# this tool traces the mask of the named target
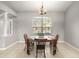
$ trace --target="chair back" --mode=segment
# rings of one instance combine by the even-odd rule
[[[27,34],[24,34],[25,45],[26,43],[27,45]]]
[[[37,44],[41,45],[46,43],[47,39],[43,39],[35,38],[36,44]]]
[[[57,34],[55,38],[57,41],[59,39],[59,35]]]
[[[27,47],[31,45],[30,44],[27,34],[24,34],[25,46],[27,43]]]
[[[53,46],[57,46],[57,42],[59,38],[59,37],[58,33],[53,41]]]
[[[36,38],[35,37],[36,45],[36,59],[37,57],[38,50],[43,50],[44,54],[44,57],[46,57],[45,52],[45,44],[47,40],[47,39],[42,38],[44,39]]]

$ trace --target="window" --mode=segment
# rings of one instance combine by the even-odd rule
[[[50,35],[51,33],[51,28],[52,24],[51,23],[51,19],[48,17],[34,17],[32,21],[32,24],[33,34],[37,35],[41,33],[42,33],[41,36],[42,34],[46,35]]]

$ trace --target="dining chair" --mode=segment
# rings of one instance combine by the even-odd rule
[[[27,54],[30,55],[30,44],[27,34],[24,34],[25,45],[24,50],[24,52],[27,48]]]
[[[59,37],[58,33],[55,37],[55,39],[52,39],[51,43],[50,41],[50,49],[52,50],[53,50],[53,55],[57,54],[56,53],[57,48],[57,44]],[[53,49],[52,49],[52,48],[53,48]]]
[[[38,51],[42,50],[44,54],[44,57],[46,57],[45,52],[45,48],[46,40],[48,39],[36,39],[38,38],[35,39],[36,43],[36,59],[38,55]]]

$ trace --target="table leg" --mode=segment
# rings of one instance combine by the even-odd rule
[[[56,47],[53,47],[53,55],[57,54],[56,53]]]

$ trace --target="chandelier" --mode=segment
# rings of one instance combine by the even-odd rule
[[[42,5],[40,9],[40,15],[42,15],[46,14],[46,11],[44,9],[43,3],[42,1]]]

